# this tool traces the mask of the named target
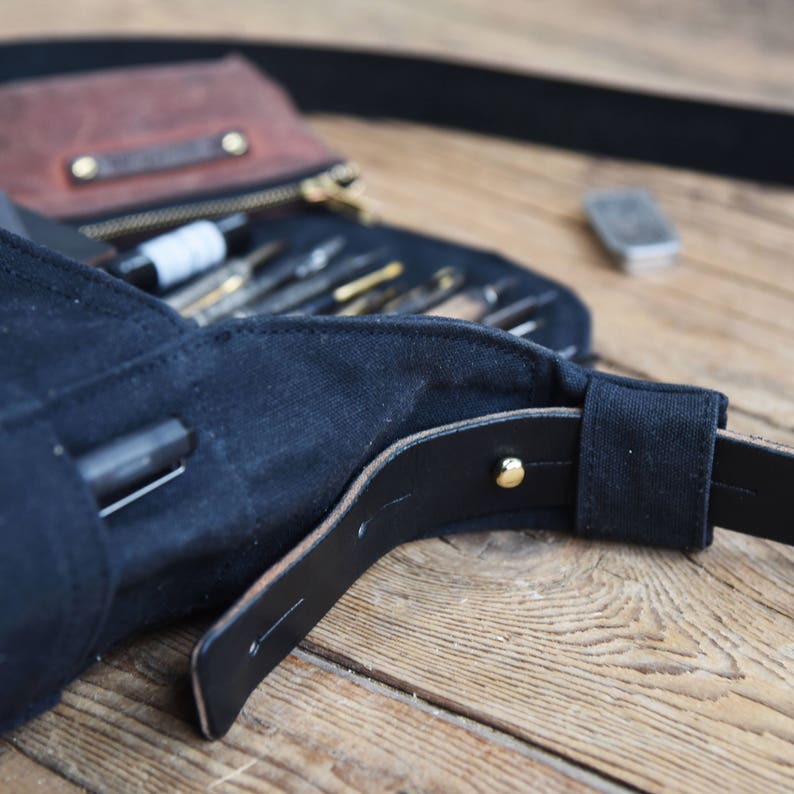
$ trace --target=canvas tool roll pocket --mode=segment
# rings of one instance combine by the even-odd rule
[[[461,419],[575,396],[553,354],[500,332],[438,317],[309,318],[257,317],[198,328],[155,297],[10,234],[0,233],[1,310],[4,332],[16,341],[2,350],[3,526],[10,529],[1,563],[2,617],[0,624],[0,725],[8,727],[52,704],[63,686],[99,654],[135,630],[229,602],[306,534],[372,456],[401,436]],[[505,299],[554,292],[536,341],[587,355],[590,349],[589,313],[573,292],[497,255],[374,223],[365,223],[349,194],[358,170],[319,139],[297,112],[283,89],[238,55],[217,60],[117,69],[10,83],[0,88],[0,188],[25,209],[75,224],[88,236],[124,247],[193,220],[243,212],[250,218],[250,249],[278,238],[298,253],[336,236],[350,253],[376,249],[405,264],[405,290],[422,283],[443,265],[461,273],[470,287],[509,282]],[[158,422],[177,418],[197,439],[182,475],[104,517],[84,477],[85,455]]]

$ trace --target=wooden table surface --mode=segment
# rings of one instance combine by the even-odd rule
[[[711,549],[692,554],[587,542],[543,531],[484,534],[406,544],[375,565],[253,696],[226,739],[210,744],[197,736],[185,679],[188,654],[203,625],[195,622],[148,634],[107,655],[70,686],[60,706],[0,741],[0,788],[11,792],[96,790],[187,791],[603,791],[791,791],[794,781],[794,549],[720,530]],[[610,371],[719,389],[731,397],[730,428],[794,443],[794,191],[644,164],[633,164],[412,124],[322,116],[312,121],[327,140],[359,161],[386,220],[484,247],[492,247],[576,288],[594,312],[595,348]],[[96,0],[63,3],[4,0],[2,36],[10,38],[113,32],[273,37],[359,44],[436,53],[609,83],[794,109],[794,12],[787,0],[676,2],[626,0],[486,3],[481,0],[343,0],[284,4],[275,0],[227,0],[221,3]],[[682,234],[684,253],[677,269],[631,278],[612,269],[585,226],[579,200],[588,188],[640,183],[653,191]]]

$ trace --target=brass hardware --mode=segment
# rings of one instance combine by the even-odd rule
[[[525,474],[525,470],[521,459],[514,457],[508,457],[500,459],[495,468],[494,477],[496,484],[500,487],[507,489],[515,488],[523,482]]]
[[[213,218],[238,212],[255,213],[278,208],[305,201],[324,201],[318,194],[308,199],[306,183],[313,180],[309,179],[229,197],[210,199],[130,214],[80,226],[77,230],[93,239],[110,240],[129,235],[176,227],[201,218]],[[357,180],[359,171],[357,164],[350,162],[342,162],[331,167],[314,178],[324,182],[348,185]],[[337,205],[326,199],[331,209]]]
[[[225,134],[221,141],[221,146],[226,153],[235,156],[241,156],[247,153],[249,149],[249,143],[247,137],[242,133],[238,131],[230,131]]]
[[[446,290],[456,285],[458,279],[457,278],[456,274],[452,268],[448,268],[449,272],[444,272],[439,274],[437,285],[439,290]]]
[[[339,287],[333,291],[333,297],[339,303],[343,303],[356,297],[378,285],[402,275],[404,268],[403,264],[395,261],[390,263],[383,267]]]
[[[376,217],[365,205],[362,199],[363,183],[359,180],[344,184],[333,178],[326,172],[315,177],[311,177],[302,181],[300,185],[301,194],[304,201],[308,203],[321,203],[337,211],[351,215],[359,222],[364,225],[371,225],[375,223]]]
[[[91,181],[98,175],[99,169],[99,164],[95,157],[88,155],[84,155],[73,160],[70,165],[70,170],[73,177],[80,181]]]
[[[192,317],[202,311],[216,303],[224,297],[237,291],[245,284],[246,280],[245,276],[238,274],[233,274],[226,279],[218,286],[214,289],[180,310],[180,314],[184,317]]]

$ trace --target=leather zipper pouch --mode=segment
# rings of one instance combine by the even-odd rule
[[[428,282],[442,266],[454,268],[469,289],[511,283],[499,298],[505,304],[534,295],[555,294],[555,299],[538,317],[532,340],[581,360],[590,357],[590,320],[587,308],[572,291],[489,252],[446,243],[377,224],[351,222],[348,213],[321,213],[317,208],[354,210],[359,221],[366,215],[355,200],[357,168],[337,154],[311,130],[282,86],[238,54],[213,60],[131,67],[11,82],[0,87],[0,186],[21,207],[73,223],[85,237],[125,247],[174,227],[202,219],[244,212],[250,219],[250,241],[253,248],[274,239],[285,240],[296,254],[337,235],[345,238],[344,256],[379,250],[406,265],[400,284],[405,292]]]
[[[3,189],[19,204],[52,217],[63,219],[114,217],[133,209],[179,204],[206,196],[251,193],[267,206],[274,198],[267,189],[279,188],[278,198],[289,198],[284,188],[327,173],[343,182],[347,172],[340,157],[309,129],[284,90],[241,56],[233,54],[217,60],[125,68],[8,83],[0,88],[0,171]]]

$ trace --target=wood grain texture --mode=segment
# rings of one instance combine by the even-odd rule
[[[0,791],[16,794],[78,794],[84,790],[49,769],[43,764],[32,760],[0,739]]]
[[[331,4],[318,0],[287,4],[278,0],[227,0],[221,4],[191,0],[73,0],[68,5],[52,0],[29,3],[7,0],[3,9],[3,36],[11,38],[113,33],[282,39],[301,42],[342,44],[465,59],[500,66],[660,92],[671,92],[794,109],[794,84],[791,79],[791,54],[794,49],[794,32],[788,0],[702,0],[696,3],[650,0],[559,0],[555,3],[508,0],[496,3],[469,0],[336,0]]]
[[[47,759],[58,771],[92,790],[158,792],[198,790],[222,793],[247,791],[400,792],[444,791],[481,792],[543,789],[551,792],[620,791],[624,789],[496,732],[301,652],[294,653],[253,695],[240,719],[221,742],[207,743],[185,719],[189,705],[185,677],[188,655],[199,634],[195,628],[164,631],[108,656],[68,690],[61,705],[14,735],[13,742],[31,756]]]
[[[713,791],[714,779],[731,779],[731,791],[785,791],[792,781],[794,728],[792,619],[712,576],[705,576],[699,562],[677,553],[586,543],[546,533],[493,533],[403,546],[372,569],[308,638],[311,648],[449,709],[459,711],[646,790]]]

